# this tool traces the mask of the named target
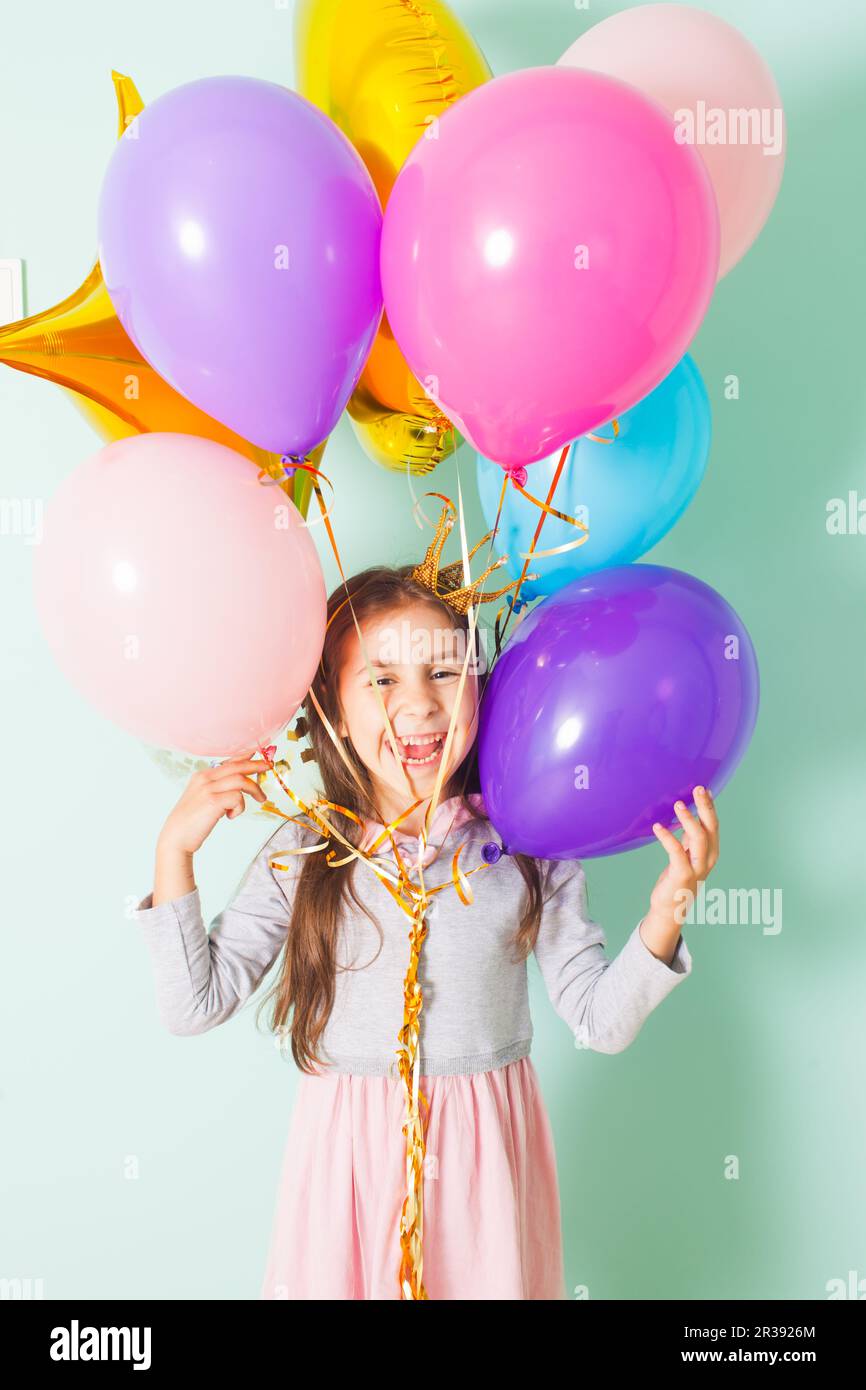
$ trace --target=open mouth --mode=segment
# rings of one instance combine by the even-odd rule
[[[396,737],[397,746],[401,751],[401,762],[407,766],[432,766],[440,759],[444,746],[446,733]],[[386,746],[389,753],[391,753],[391,746],[389,741]]]

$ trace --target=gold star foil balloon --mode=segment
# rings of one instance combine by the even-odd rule
[[[289,478],[279,456],[262,450],[210,417],[175,390],[145,361],[126,333],[113,308],[97,260],[82,286],[60,303],[36,315],[0,328],[0,363],[56,383],[68,390],[73,401],[105,442],[154,431],[200,436],[228,446],[247,458],[286,492],[305,517],[312,489],[311,473],[297,468]],[[118,138],[144,105],[131,78],[112,71],[118,110]],[[309,456],[317,467],[328,441],[323,441]]]
[[[323,110],[348,136],[366,164],[384,208],[398,172],[419,138],[438,138],[438,118],[461,97],[490,79],[491,72],[481,50],[444,3],[396,3],[392,0],[298,0],[295,23],[296,90]],[[462,439],[410,370],[383,314],[379,331],[348,409],[355,432],[369,456],[386,468],[425,475],[454,450]]]

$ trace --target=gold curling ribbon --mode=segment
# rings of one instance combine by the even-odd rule
[[[420,1090],[420,1073],[418,1063],[420,1047],[420,1016],[423,1005],[423,993],[418,978],[420,952],[428,930],[424,919],[425,901],[419,899],[410,932],[410,959],[404,983],[404,1015],[399,1037],[398,1066],[407,1094],[407,1118],[402,1130],[406,1143],[406,1192],[401,1209],[400,1236],[401,1257],[398,1273],[398,1285],[402,1299],[409,1301],[425,1301],[428,1297],[423,1282],[423,1167],[426,1149],[426,1136],[419,1106],[419,1092],[427,1105],[427,1099]]]
[[[570,443],[563,447],[554,477],[550,486],[546,501],[537,498],[518,483],[514,470],[503,472],[503,481],[484,568],[489,565],[494,540],[499,530],[501,515],[509,479],[514,487],[531,503],[542,511],[529,552],[519,552],[519,557],[527,561],[534,556],[542,557],[563,553],[584,543],[589,537],[588,527],[576,518],[550,505],[570,447]],[[534,549],[547,514],[554,515],[583,531],[584,535],[558,546],[543,550]],[[524,564],[517,587],[497,612],[494,625],[495,641],[494,661],[498,658],[504,638],[505,629],[512,614],[524,580],[541,578],[539,573],[526,574],[528,565]],[[461,501],[460,520],[464,565],[464,583],[470,583],[465,533],[465,524],[459,480],[459,463],[455,460],[458,476],[458,496]],[[408,481],[413,500],[413,515],[416,519],[424,496],[435,496],[444,501],[456,511],[450,498],[439,492],[426,492],[420,499],[416,496],[410,475]],[[612,423],[615,437],[619,434],[619,422],[615,418]],[[500,633],[501,616],[507,612],[505,623]],[[595,436],[601,443],[614,443]],[[456,451],[456,431],[453,451]],[[500,564],[508,557],[502,556]]]
[[[299,469],[310,474],[317,492],[320,506],[323,513],[321,520],[325,522],[334,506],[326,512],[322,503],[317,480],[320,478],[326,482],[335,496],[335,490],[331,481],[323,472],[310,462],[312,454],[304,458],[287,455],[280,456],[280,468],[258,470],[257,481],[264,486],[282,486],[294,476],[295,471]],[[321,523],[317,520],[310,521],[305,517],[302,524],[308,529]]]
[[[507,604],[503,605],[496,614],[494,631],[495,649],[494,660],[498,659],[505,637],[505,633],[523,582],[526,578],[529,560],[535,555],[541,556],[561,553],[584,543],[588,538],[589,532],[585,524],[552,506],[551,503],[571,445],[567,444],[563,448],[548,491],[547,500],[543,502],[529,493],[512,477],[511,482],[523,496],[542,510],[528,552],[520,553],[524,561],[518,584]],[[545,551],[536,551],[535,547],[542,529],[545,518],[549,513],[580,528],[585,534],[572,541]],[[509,475],[505,474],[503,481],[494,533],[498,525]],[[499,623],[504,612],[506,616],[501,628]]]
[[[602,444],[609,445],[614,443],[619,434],[619,425],[618,418],[614,418],[611,422],[614,436],[614,439],[608,439],[590,432],[585,436],[594,441]]]

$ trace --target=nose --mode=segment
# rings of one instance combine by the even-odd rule
[[[405,718],[419,722],[427,721],[440,710],[441,706],[436,694],[425,679],[419,679],[415,681],[404,683],[397,696],[396,707]]]

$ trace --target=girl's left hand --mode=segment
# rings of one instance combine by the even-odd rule
[[[653,826],[654,833],[669,855],[669,862],[659,877],[651,895],[650,911],[661,917],[673,916],[682,922],[697,891],[697,884],[706,878],[719,858],[719,822],[710,792],[702,787],[694,787],[694,794],[699,820],[680,802],[675,803],[674,810],[685,832],[681,842],[667,827],[657,823]]]

